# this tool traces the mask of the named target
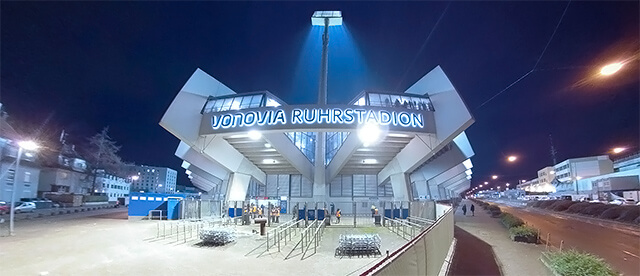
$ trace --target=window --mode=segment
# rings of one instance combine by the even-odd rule
[[[10,185],[13,185],[15,177],[15,170],[13,169],[9,169],[7,172],[6,183]]]

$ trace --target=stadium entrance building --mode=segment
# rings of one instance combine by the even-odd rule
[[[288,104],[269,92],[237,93],[200,69],[196,70],[177,95],[160,121],[160,125],[181,140],[175,154],[184,161],[182,166],[195,186],[206,191],[215,199],[227,201],[244,201],[248,199],[269,199],[286,200],[290,204],[298,202],[346,202],[438,200],[456,197],[470,186],[473,151],[464,131],[475,121],[460,96],[439,65],[403,92],[396,93],[369,91],[362,92],[350,102],[337,105],[326,104],[326,98],[315,105],[302,105]]]

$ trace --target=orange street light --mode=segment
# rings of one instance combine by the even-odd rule
[[[512,156],[514,155],[510,156],[506,159],[510,162],[513,162],[517,160],[517,156]]]
[[[614,154],[618,154],[625,151],[627,149],[623,147],[615,147],[617,148],[613,148],[612,151]]]
[[[492,175],[492,179],[494,179],[494,180],[498,178],[498,176],[496,175]]]
[[[619,62],[617,62],[615,63],[609,64],[601,68],[600,73],[601,75],[608,76],[614,74],[620,70],[622,68],[623,64]]]

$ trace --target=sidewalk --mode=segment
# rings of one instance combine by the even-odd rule
[[[491,218],[487,211],[476,205],[475,216],[471,216],[470,205],[474,202],[467,200],[463,200],[460,205],[455,211],[454,220],[457,227],[467,232],[485,242],[491,246],[496,257],[497,262],[503,275],[549,275],[549,273],[539,259],[544,249],[544,245],[539,245],[515,242],[511,241],[509,237],[508,230],[495,218]],[[465,248],[465,244],[458,242],[456,249],[456,256],[460,250],[462,255],[466,251],[474,250],[471,248]],[[461,208],[463,204],[467,204],[467,216],[463,215]],[[487,254],[485,253],[477,252],[477,254]]]

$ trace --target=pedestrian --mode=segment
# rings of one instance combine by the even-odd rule
[[[371,209],[372,217],[374,217],[375,213],[375,209],[376,209],[375,205],[372,204]]]
[[[337,209],[336,213],[337,223],[340,223],[341,215],[341,209]]]
[[[475,212],[473,211],[475,211],[475,207],[474,204],[471,204],[470,209],[471,213],[472,211],[472,216],[475,216]]]
[[[466,206],[466,205],[465,203],[462,207],[463,215],[467,216],[466,215],[467,209]]]

